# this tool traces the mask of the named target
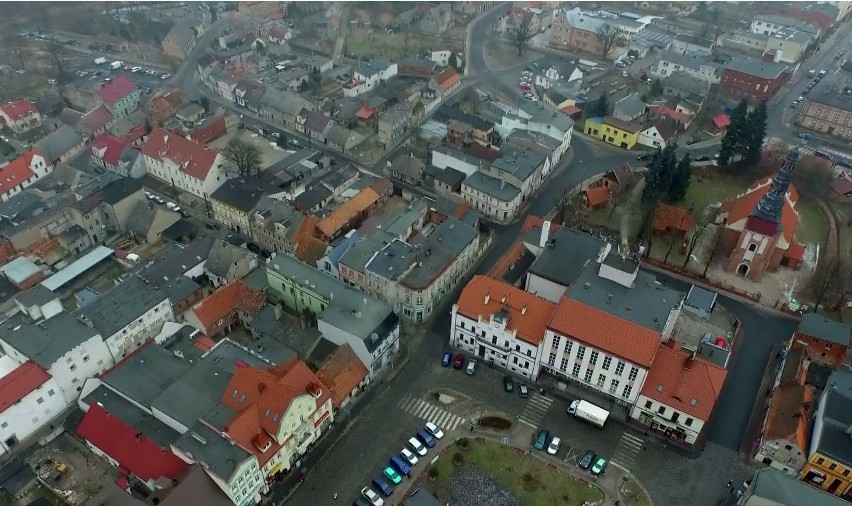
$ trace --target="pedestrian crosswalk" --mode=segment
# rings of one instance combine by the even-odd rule
[[[456,415],[441,407],[432,404],[428,402],[410,395],[407,395],[399,401],[398,405],[402,410],[415,416],[434,423],[448,433],[460,425],[465,423],[465,419],[460,416]]]
[[[617,464],[627,469],[630,469],[636,457],[641,450],[644,444],[644,440],[627,432],[624,432],[614,453],[610,461]]]
[[[553,401],[552,399],[538,393],[533,393],[529,399],[524,409],[518,418],[520,422],[535,428],[537,428]]]

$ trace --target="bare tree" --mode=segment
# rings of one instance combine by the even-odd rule
[[[245,141],[238,139],[232,139],[222,151],[222,155],[233,163],[241,177],[249,176],[260,173],[261,160],[261,153],[259,148]]]
[[[811,278],[809,286],[811,293],[815,300],[813,310],[815,313],[822,304],[834,298],[841,296],[844,289],[848,268],[842,257],[836,255],[832,255],[819,262]]]
[[[702,275],[703,278],[706,278],[708,269],[717,256],[722,235],[717,228],[712,238],[710,238],[710,253],[706,262]]]
[[[804,195],[817,199],[824,198],[830,196],[831,190],[831,184],[833,180],[833,173],[830,161],[820,158],[812,156],[804,156],[799,158],[794,174],[794,183],[797,189]]]
[[[57,81],[63,84],[70,81],[70,75],[67,69],[67,60],[65,47],[57,43],[52,43],[47,46],[46,51],[55,72],[54,76]]]
[[[520,23],[516,27],[511,40],[512,44],[517,48],[519,57],[523,54],[523,50],[527,47],[528,43],[536,34],[532,32],[530,23],[522,16]]]
[[[667,264],[669,256],[673,252],[675,245],[676,245],[681,242],[679,238],[675,236],[668,239],[670,239],[669,243],[669,247],[663,260],[663,264]]]
[[[705,210],[701,218],[693,224],[692,231],[688,243],[688,247],[682,268],[685,269],[699,241],[708,228],[714,221],[716,214],[713,210]]]
[[[612,25],[605,23],[600,27],[598,36],[602,46],[603,56],[605,59],[613,48],[619,37],[617,30]]]
[[[26,70],[26,62],[28,58],[27,42],[24,38],[17,34],[9,33],[2,40],[2,45],[17,62],[19,70]]]

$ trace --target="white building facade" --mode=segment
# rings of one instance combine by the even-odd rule
[[[0,455],[4,454],[20,442],[25,440],[59,415],[67,406],[57,382],[37,364],[31,361],[20,363],[8,355],[0,358],[0,390],[3,390],[0,418]],[[6,397],[13,390],[24,391],[22,396]]]

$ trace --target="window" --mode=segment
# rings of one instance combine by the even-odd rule
[[[592,376],[593,372],[591,368],[587,368],[587,369],[584,376],[584,380],[586,383],[590,383],[592,379]]]
[[[622,394],[622,398],[627,399],[630,395],[632,389],[632,385],[630,385],[628,384],[625,388]]]
[[[83,357],[83,361],[86,362],[88,362],[90,358],[89,355],[87,355]]]
[[[615,379],[612,379],[611,382],[609,391],[614,394],[617,390],[619,385],[619,380]]]
[[[567,371],[568,364],[570,360],[566,357],[561,360],[561,363],[559,369],[563,373]]]
[[[829,470],[834,471],[836,469],[837,465],[836,463],[831,463],[829,466]]]
[[[605,375],[603,374],[599,374],[597,382],[597,387],[599,388],[603,388],[605,383]]]
[[[605,356],[604,359],[602,368],[607,371],[610,369],[612,358],[609,356]]]
[[[850,470],[848,469],[844,469],[843,473],[842,473],[844,477],[848,477],[850,473]]]
[[[561,337],[556,335],[554,335],[553,340],[553,349],[558,349],[561,342]]]
[[[592,366],[596,365],[598,359],[599,353],[598,351],[592,351],[590,355],[590,365]]]
[[[565,350],[565,354],[570,356],[571,351],[573,346],[573,342],[571,341],[567,341],[566,343]]]
[[[69,369],[71,370],[69,371],[73,371],[76,370],[76,365],[74,364],[72,364]]]
[[[3,422],[1,423],[0,424],[0,429],[6,429],[8,427],[8,423],[7,422]]]
[[[685,424],[687,427],[691,427],[693,423],[693,418],[688,418],[685,420]]]
[[[634,367],[632,367],[630,372],[629,375],[629,380],[634,382],[638,374],[638,368]]]
[[[625,363],[621,361],[619,361],[616,368],[615,373],[618,376],[624,375],[623,374],[625,367]]]
[[[572,376],[577,377],[579,376],[580,369],[581,365],[578,363],[574,365],[572,372]]]
[[[817,464],[820,465],[824,464],[825,461],[823,457],[822,459],[821,457],[817,459]]]
[[[552,351],[549,355],[548,360],[548,365],[549,367],[553,367],[555,366],[556,354],[553,352]]]
[[[55,395],[55,391],[53,389],[49,389],[48,392],[48,396],[52,396],[51,397]]]
[[[43,405],[44,401],[43,397],[39,397],[38,399],[37,397],[37,404],[41,405],[42,403]]]
[[[586,347],[581,345],[579,347],[578,345],[577,361],[582,361],[584,357],[586,349]]]

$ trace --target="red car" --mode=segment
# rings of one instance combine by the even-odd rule
[[[464,359],[463,355],[459,354],[457,354],[454,359],[453,365],[454,369],[461,369],[464,363]]]

